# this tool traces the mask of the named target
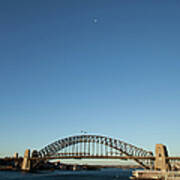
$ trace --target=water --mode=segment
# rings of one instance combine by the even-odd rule
[[[112,169],[101,169],[103,170],[95,171],[58,171],[48,172],[30,173],[16,172],[0,171],[0,180],[128,180],[131,174],[131,172],[130,170]]]

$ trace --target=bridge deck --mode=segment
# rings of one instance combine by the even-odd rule
[[[50,157],[34,158],[29,158],[32,160],[43,159],[41,160],[45,159],[43,160],[59,159],[114,159],[127,160],[131,160],[132,158],[132,160],[136,159],[143,160],[155,160],[155,157],[151,156],[153,157],[147,157],[131,156],[50,156]]]

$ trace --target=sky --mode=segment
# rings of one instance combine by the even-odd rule
[[[140,0],[52,0],[0,0],[0,157],[7,156],[12,156],[14,152],[24,153],[27,148],[39,150],[49,143],[65,137],[81,134],[81,129],[91,134],[104,135],[119,139],[147,150],[155,151],[155,144],[160,143],[167,145],[170,155],[180,155],[179,133],[180,121],[180,25],[180,1],[152,0],[148,1]]]

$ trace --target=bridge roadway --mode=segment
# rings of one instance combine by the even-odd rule
[[[155,160],[155,157],[147,157],[131,156],[49,156],[49,157],[48,156],[44,157],[30,158],[30,160],[46,160],[61,159],[114,159],[127,160],[131,160],[129,159],[133,160],[135,159],[144,160]]]
[[[149,157],[132,156],[48,156],[50,157],[46,156],[48,157],[34,157],[34,158],[32,157],[28,159],[33,160],[47,160],[62,159],[112,159],[127,160],[132,160],[136,159],[141,160],[154,160],[157,158],[153,156]],[[173,156],[175,157],[166,157],[166,160],[179,161],[180,161],[180,157]]]
[[[155,160],[156,157],[152,156],[153,157],[147,157],[131,156],[51,156],[49,157],[32,157],[28,159],[31,160],[46,160],[63,159],[111,159],[128,160],[132,160],[136,159],[143,160]],[[169,157],[166,157],[166,160],[175,161],[180,161],[180,157],[175,156],[171,157],[173,156]],[[23,158],[5,157],[7,158],[0,158],[0,160],[19,160]]]

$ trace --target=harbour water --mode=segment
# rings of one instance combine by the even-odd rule
[[[132,171],[131,170],[113,169],[100,169],[102,170],[94,171],[51,171],[35,173],[26,173],[20,172],[0,171],[0,180],[128,180],[131,175]]]

